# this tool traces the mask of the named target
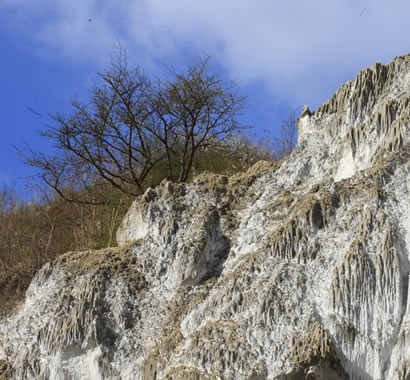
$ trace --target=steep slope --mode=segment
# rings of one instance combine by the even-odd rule
[[[403,56],[386,65],[375,64],[341,87],[329,101],[313,113],[305,107],[299,120],[299,142],[291,156],[279,163],[260,162],[246,173],[231,177],[203,174],[191,184],[162,183],[158,188],[149,190],[133,204],[117,234],[118,247],[98,251],[70,252],[44,267],[32,282],[25,303],[15,314],[0,322],[0,368],[14,379],[139,379],[143,380],[200,379],[375,379],[410,380],[410,308],[409,293],[410,255],[410,56]]]

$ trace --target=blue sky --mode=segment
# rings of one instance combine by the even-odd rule
[[[376,61],[386,63],[396,56],[410,52],[410,36],[408,29],[410,2],[402,0],[381,1],[377,0],[289,0],[285,1],[273,0],[116,0],[0,0],[1,85],[0,90],[0,180],[15,185],[21,192],[28,177],[35,172],[20,162],[12,146],[27,142],[35,148],[47,151],[49,142],[40,139],[35,132],[51,121],[47,115],[51,113],[70,113],[70,100],[76,97],[86,102],[88,88],[92,85],[98,71],[103,71],[109,61],[109,54],[118,43],[127,48],[131,63],[142,67],[151,76],[163,76],[168,65],[180,69],[203,52],[212,56],[214,65],[223,78],[237,80],[241,86],[241,92],[250,99],[243,122],[254,125],[258,135],[266,128],[274,135],[290,110],[307,105],[314,109],[327,100],[339,86],[356,75],[358,71]]]

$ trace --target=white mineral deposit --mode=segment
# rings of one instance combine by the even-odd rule
[[[133,204],[117,233],[118,247],[86,252],[69,252],[43,267],[32,281],[24,303],[12,314],[0,321],[0,361],[10,369],[14,379],[213,380],[219,379],[274,380],[319,379],[410,380],[410,313],[409,290],[410,255],[410,54],[385,65],[377,63],[340,88],[329,101],[313,112],[305,107],[299,120],[298,144],[290,156],[278,162],[260,162],[244,173],[229,177],[204,173],[189,184],[175,184],[165,181],[157,188],[150,189]]]

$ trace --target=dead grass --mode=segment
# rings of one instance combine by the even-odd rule
[[[60,199],[55,199],[48,202],[25,203],[18,200],[18,196],[13,189],[4,186],[0,193],[0,247],[0,311],[8,313],[23,297],[27,288],[38,269],[47,262],[51,261],[64,252],[89,249],[96,249],[115,245],[115,232],[122,218],[130,204],[131,200],[123,198],[119,205],[109,206],[82,205],[66,202]]]
[[[3,184],[0,188],[0,318],[11,311],[23,299],[27,288],[37,271],[46,263],[66,252],[105,248],[115,245],[115,232],[133,200],[105,185],[96,185],[90,189],[82,190],[79,199],[87,198],[91,201],[102,201],[113,204],[98,205],[71,203],[55,197],[43,190],[35,201],[23,202],[14,189]],[[191,178],[205,172],[209,172],[222,175],[214,175],[204,174],[203,178],[211,178],[216,182],[215,186],[226,186],[228,181],[234,183],[244,177],[253,177],[251,172],[239,174],[230,178],[226,177],[247,169],[261,159],[272,159],[273,155],[268,148],[249,138],[240,137],[227,149],[201,152],[195,162]],[[147,186],[154,186],[160,183],[168,173],[160,168],[147,181]],[[252,170],[271,169],[279,164],[266,161],[254,166]]]

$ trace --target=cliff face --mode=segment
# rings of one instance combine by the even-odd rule
[[[158,188],[149,190],[133,204],[117,234],[119,247],[95,251],[67,253],[43,268],[31,283],[25,302],[15,314],[0,322],[0,368],[14,379],[196,379],[279,379],[377,379],[410,380],[410,306],[409,293],[410,255],[410,56],[403,56],[386,65],[375,64],[341,87],[329,101],[313,113],[305,108],[299,120],[299,142],[291,156],[279,163],[260,162],[246,173],[231,177],[203,174],[191,184],[162,183]]]

